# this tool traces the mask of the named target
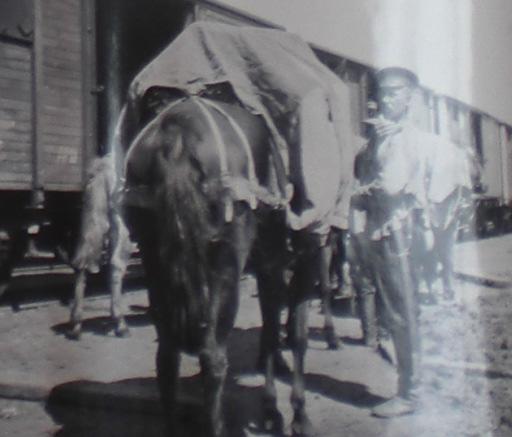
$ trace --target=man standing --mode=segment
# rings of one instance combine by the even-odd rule
[[[416,407],[415,390],[418,384],[419,359],[418,312],[417,295],[412,277],[411,260],[412,225],[423,227],[423,235],[429,246],[433,240],[428,218],[425,214],[429,181],[429,156],[435,135],[422,132],[411,124],[408,119],[409,108],[414,90],[419,83],[415,74],[405,69],[393,67],[377,72],[379,111],[376,118],[367,121],[371,128],[370,140],[357,156],[355,164],[356,187],[352,202],[352,209],[357,229],[352,235],[361,240],[359,259],[366,263],[359,273],[367,296],[376,293],[378,320],[390,333],[395,347],[398,375],[398,388],[396,396],[373,409],[372,413],[379,417],[392,417],[412,413]],[[412,217],[419,214],[421,218],[419,222]],[[370,319],[376,315],[365,314]],[[365,309],[371,312],[371,304]]]

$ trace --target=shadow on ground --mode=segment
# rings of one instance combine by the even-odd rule
[[[108,384],[104,384],[87,381],[77,381],[61,385],[54,388],[46,404],[46,410],[60,427],[53,437],[141,437],[167,437],[165,425],[165,417],[159,402],[155,378],[148,379],[131,379]],[[258,422],[259,402],[261,391],[260,387],[239,387],[231,377],[226,388],[225,405],[227,430],[230,437],[240,437],[245,435],[244,431],[250,424]],[[204,414],[201,408],[201,379],[199,374],[191,377],[180,377],[180,384],[178,412],[178,429],[171,435],[175,437],[204,436]]]
[[[44,303],[50,300],[58,300],[63,304],[67,305],[73,300],[73,291],[75,276],[71,273],[55,273],[50,270],[44,273],[32,275],[22,275],[14,277],[10,280],[9,286],[5,293],[0,297],[0,306],[9,306],[15,311],[21,310],[23,305],[35,305]],[[108,274],[102,270],[100,273],[88,275],[86,297],[99,296],[108,295]],[[144,286],[144,281],[138,268],[132,268],[125,278],[124,287],[124,293],[128,293],[132,291],[138,290]]]
[[[164,416],[159,402],[155,378],[123,380],[107,384],[89,381],[76,381],[60,385],[53,389],[46,406],[47,411],[60,427],[53,437],[79,437],[84,436],[107,437],[165,437]],[[250,429],[251,435],[259,434],[261,419],[261,400],[263,396],[263,388],[261,384],[248,386],[241,383],[245,376],[254,376],[256,367],[260,332],[259,328],[237,329],[232,332],[228,352],[230,365],[225,394],[225,414],[227,430],[230,437],[237,437],[247,435],[245,431]],[[337,380],[327,375],[310,373],[306,377],[306,387],[309,392],[318,394],[341,403],[345,403],[364,408],[371,407],[384,400],[368,392],[367,387],[361,384]],[[180,378],[178,421],[180,427],[173,437],[204,436],[203,413],[201,409],[202,390],[200,374]],[[88,321],[85,328],[97,332],[105,321],[101,318]],[[290,376],[279,379],[286,384],[291,385]]]
[[[121,380],[110,384],[90,381],[74,381],[54,387],[46,404],[47,411],[60,428],[53,436],[58,437],[118,437],[161,437],[166,435],[163,415],[158,396],[157,386],[155,378]],[[226,386],[225,407],[226,424],[229,437],[245,436],[244,429],[258,421],[259,406],[262,393],[260,387],[246,387],[238,385],[237,380],[238,375],[254,372],[259,330],[244,330],[236,329],[232,335],[228,353],[231,365]],[[172,437],[204,436],[203,412],[201,408],[202,391],[200,375],[180,378],[178,421],[180,427]],[[84,325],[84,330],[98,334],[107,329],[110,322],[107,318],[88,319]],[[128,320],[130,325],[147,322],[145,317]],[[53,326],[54,332],[61,332],[67,328],[66,324]]]
[[[115,323],[111,317],[107,316],[100,316],[98,317],[90,318],[82,320],[82,332],[102,336],[106,336],[113,331],[115,327]],[[134,328],[148,326],[152,324],[150,316],[146,312],[141,314],[133,314],[125,316],[126,324],[127,322],[129,328]],[[60,323],[51,327],[52,331],[57,335],[66,335],[70,330],[72,326],[68,321],[64,323]]]

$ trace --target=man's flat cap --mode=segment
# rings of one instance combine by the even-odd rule
[[[419,85],[419,80],[417,75],[413,72],[405,68],[399,67],[388,67],[377,71],[376,75],[376,79],[378,83],[379,83],[389,76],[396,76],[403,77],[408,80],[411,86],[415,87]]]

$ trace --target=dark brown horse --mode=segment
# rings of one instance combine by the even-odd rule
[[[222,396],[227,369],[226,343],[237,313],[240,278],[249,261],[257,277],[263,322],[261,347],[266,377],[264,393],[264,429],[274,435],[282,433],[282,419],[277,407],[274,373],[275,358],[279,353],[279,320],[283,291],[286,285],[284,272],[289,258],[288,230],[281,198],[268,189],[272,180],[270,136],[262,119],[235,103],[222,103],[199,97],[190,97],[171,104],[146,127],[132,144],[126,158],[129,222],[138,241],[147,275],[151,307],[158,335],[157,372],[161,395],[171,427],[175,425],[176,396],[180,351],[198,353],[203,378],[208,435],[219,436],[223,433]],[[308,436],[313,432],[305,410],[304,381],[304,360],[307,344],[307,293],[314,288],[316,276],[311,267],[320,260],[317,238],[297,230],[291,236],[294,252],[294,275],[289,286],[290,338],[294,364],[291,400],[294,412],[292,426],[293,436]],[[137,193],[147,200],[136,202]]]

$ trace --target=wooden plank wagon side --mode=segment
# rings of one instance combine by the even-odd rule
[[[27,253],[28,242],[31,238],[49,246],[61,244],[75,230],[80,207],[80,195],[84,182],[86,166],[91,156],[96,153],[96,136],[95,95],[91,93],[95,76],[94,3],[74,0],[5,0],[0,5],[0,205],[0,280],[5,281],[14,264]]]

